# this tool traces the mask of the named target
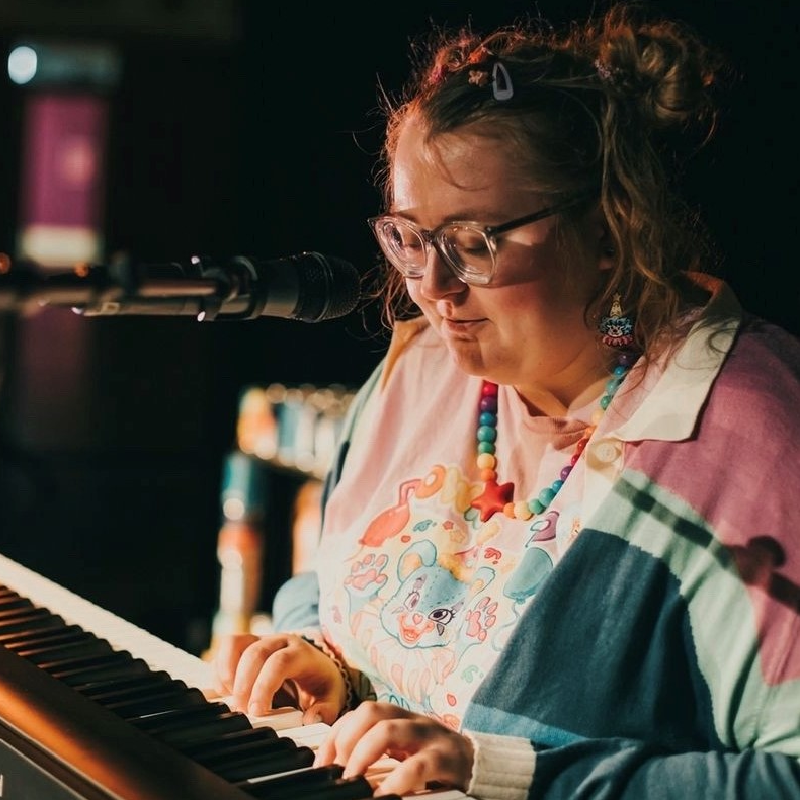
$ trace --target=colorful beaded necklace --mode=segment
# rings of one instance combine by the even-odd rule
[[[483,380],[478,411],[477,446],[478,453],[476,461],[484,487],[483,492],[471,501],[470,506],[479,510],[481,521],[485,522],[501,510],[505,516],[522,520],[528,520],[546,510],[563,485],[573,467],[580,457],[604,413],[636,358],[632,352],[621,352],[598,408],[577,444],[568,464],[563,467],[557,479],[542,489],[531,500],[513,501],[514,487],[513,482],[498,484],[496,467],[495,444],[497,433],[497,407],[498,385],[489,381]]]

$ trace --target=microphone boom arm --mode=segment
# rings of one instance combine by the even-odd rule
[[[200,256],[191,256],[188,265],[177,263],[136,266],[125,260],[109,265],[76,265],[70,272],[46,273],[33,264],[21,263],[10,269],[10,260],[0,261],[0,312],[26,310],[40,306],[69,307],[84,316],[132,315],[191,316],[204,321],[219,319],[242,320],[268,315],[308,321],[318,321],[348,314],[359,301],[359,277],[355,267],[345,261],[312,252],[304,252],[284,259],[260,261],[244,256],[235,256],[225,267]]]

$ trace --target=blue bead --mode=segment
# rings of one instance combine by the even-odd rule
[[[551,488],[554,493],[554,495],[558,493],[562,486],[564,481],[560,479],[556,479],[551,485],[550,489]]]
[[[494,442],[497,435],[496,428],[489,426],[480,426],[477,431],[477,437],[478,441],[489,442]]]
[[[496,427],[497,419],[497,414],[487,411],[483,411],[479,416],[479,425],[483,426],[487,426]]]
[[[555,496],[555,492],[548,486],[540,491],[538,495],[538,499],[543,505],[546,508]]]
[[[613,375],[620,377],[624,377],[627,374],[629,367],[625,365],[619,364],[613,369]]]

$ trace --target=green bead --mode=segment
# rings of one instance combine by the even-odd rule
[[[495,427],[485,426],[480,426],[477,431],[477,438],[479,442],[494,442],[497,434]]]

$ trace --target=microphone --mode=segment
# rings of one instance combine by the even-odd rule
[[[37,302],[41,305],[69,306],[76,313],[87,317],[125,315],[193,316],[202,321],[221,319],[240,320],[268,316],[311,322],[317,322],[344,316],[355,309],[361,297],[360,277],[355,267],[345,260],[315,252],[304,252],[275,260],[260,260],[247,256],[236,256],[223,267],[205,257],[192,256],[188,264],[132,265],[126,260],[107,266],[81,266],[68,273],[38,277],[30,271],[0,273],[0,308]]]

